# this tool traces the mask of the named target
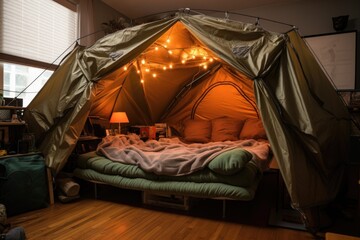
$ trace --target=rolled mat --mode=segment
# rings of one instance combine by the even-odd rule
[[[59,178],[61,179],[57,179],[57,184],[61,190],[66,196],[70,197],[74,197],[78,195],[79,194],[80,186],[80,185],[75,182],[70,178]]]

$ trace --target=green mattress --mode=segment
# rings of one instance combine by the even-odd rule
[[[207,198],[221,198],[239,200],[252,200],[254,196],[259,182],[262,176],[262,172],[258,166],[257,162],[252,159],[252,155],[244,150],[234,150],[222,154],[212,160],[208,166],[201,170],[188,175],[178,176],[174,176],[160,175],[144,171],[135,165],[125,164],[113,161],[99,155],[95,151],[80,155],[77,161],[77,166],[74,172],[74,176],[87,181],[100,182],[117,187],[122,188],[161,193]]]

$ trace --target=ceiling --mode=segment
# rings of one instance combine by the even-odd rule
[[[197,10],[201,9],[206,10],[215,10],[233,12],[249,8],[259,7],[268,5],[279,4],[283,4],[300,1],[302,0],[196,0],[151,0],[153,1],[145,0],[132,0],[128,1],[110,0],[101,0],[105,3],[116,10],[129,18],[134,19],[144,17],[150,15],[171,11],[175,11],[181,9],[188,8],[192,10]]]

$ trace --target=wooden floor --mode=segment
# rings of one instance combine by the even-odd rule
[[[255,200],[248,202],[228,201],[226,205],[226,218],[222,218],[222,200],[199,200],[193,203],[190,211],[174,210],[167,208],[144,205],[141,200],[141,192],[126,190],[105,186],[98,186],[98,199],[94,198],[91,186],[87,188],[82,185],[82,191],[81,198],[73,202],[63,204],[56,200],[55,205],[45,208],[10,217],[9,221],[13,227],[18,226],[24,227],[28,240],[69,240],[73,239],[80,240],[104,239],[108,240],[117,239],[125,240],[154,239],[164,240],[171,239],[189,239],[194,240],[198,239],[251,240],[308,240],[315,239],[309,232],[277,227],[268,226],[269,212],[268,206],[269,200],[265,191],[260,191]]]
[[[307,231],[280,227],[272,222],[274,206],[279,206],[277,194],[273,186],[278,178],[275,174],[264,175],[264,179],[260,184],[254,199],[250,201],[226,201],[226,217],[223,218],[222,200],[204,199],[192,199],[190,211],[145,205],[142,201],[142,192],[122,189],[104,185],[99,185],[97,189],[97,200],[94,196],[94,185],[87,182],[79,182],[81,186],[80,198],[73,202],[63,203],[56,199],[55,204],[49,207],[9,217],[9,221],[13,227],[18,226],[24,227],[28,240],[91,240],[95,239],[118,240],[139,240],[143,239],[158,240],[178,239],[231,240],[312,240],[316,238]],[[327,231],[360,237],[360,220],[342,214],[337,216],[335,221],[331,228],[325,229],[320,235],[324,236]],[[275,213],[276,217],[280,216],[288,222],[302,226],[300,219],[288,214],[280,215]],[[277,209],[290,210],[284,205]],[[348,212],[353,213],[354,209],[350,207]]]
[[[248,202],[238,201],[226,201],[226,218],[222,217],[222,200],[200,199],[193,200],[189,211],[177,210],[161,207],[150,206],[143,204],[141,192],[123,189],[102,185],[98,186],[97,200],[94,196],[94,185],[81,183],[81,189],[80,198],[73,202],[63,203],[56,199],[55,204],[47,208],[32,211],[18,215],[9,217],[9,222],[13,227],[20,226],[24,227],[28,240],[83,240],[103,239],[110,240],[124,240],[157,239],[162,240],[175,239],[233,240],[294,240],[312,240],[316,238],[307,231],[280,227],[275,224],[269,224],[276,200],[276,193],[271,186],[273,175],[268,175],[258,188],[257,194],[253,200]],[[340,233],[360,237],[360,222],[342,217],[336,220],[336,224],[319,235],[325,236],[325,232]],[[295,223],[297,219],[290,215],[286,215],[286,222]]]
[[[63,204],[58,202],[54,205],[48,208],[34,211],[8,218],[13,227],[18,226],[23,226],[29,240],[39,240],[46,239],[57,240],[84,239],[88,240],[95,239],[120,239],[124,240],[129,239],[159,239],[163,240],[172,239],[202,239],[206,240],[215,239],[242,239],[261,240],[266,239],[271,240],[314,239],[311,234],[303,231],[292,230],[283,228],[267,227],[259,227],[231,222],[221,219],[217,219],[196,217],[171,211],[160,211],[156,209],[141,207],[104,200],[86,199],[81,199],[75,202]]]

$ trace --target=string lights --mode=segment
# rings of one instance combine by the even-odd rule
[[[208,69],[209,65],[214,62],[215,58],[210,55],[203,47],[196,45],[186,48],[181,48],[175,47],[171,48],[170,45],[172,42],[169,34],[166,39],[162,45],[159,41],[155,43],[142,53],[139,57],[134,60],[137,64],[134,64],[137,70],[137,74],[139,75],[141,84],[144,84],[146,79],[151,77],[152,79],[157,78],[161,71],[167,71],[171,70],[175,68],[184,68],[184,65],[198,66],[200,68],[204,70]],[[128,70],[128,66],[133,63],[130,63],[123,67],[124,72]]]

